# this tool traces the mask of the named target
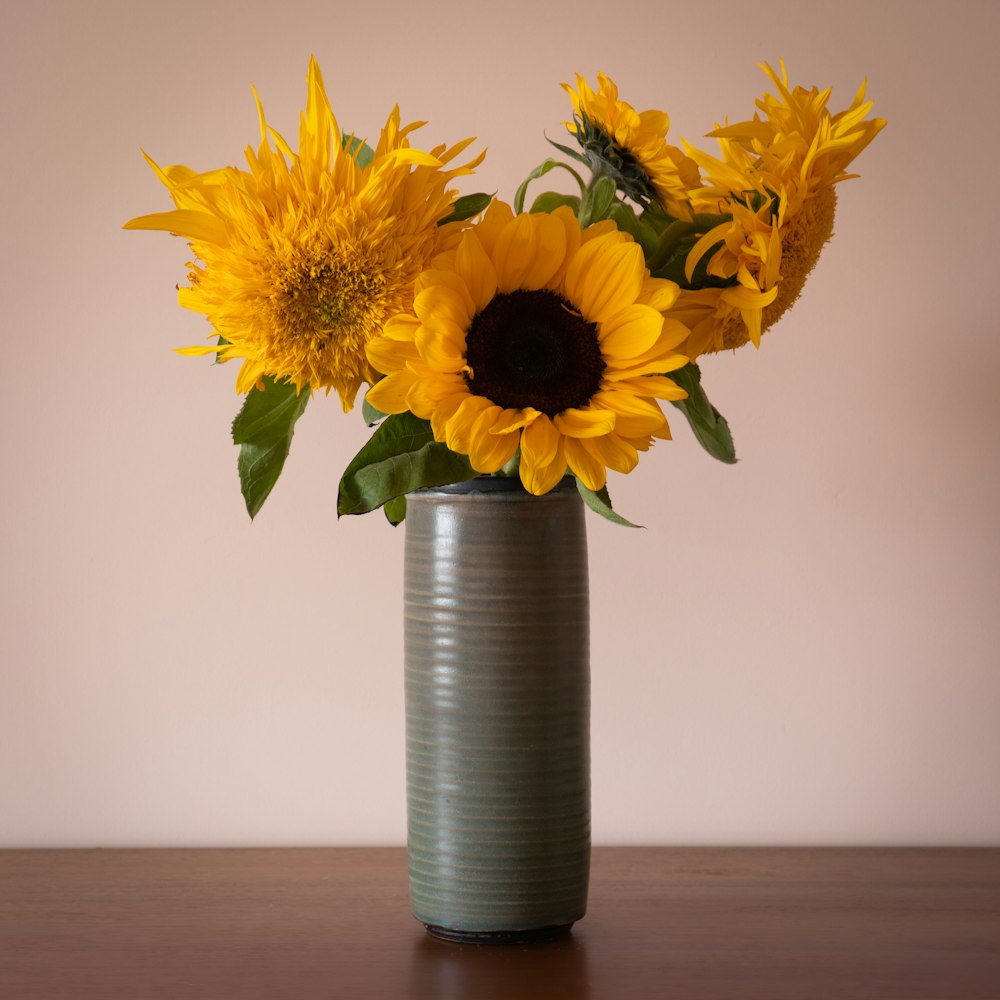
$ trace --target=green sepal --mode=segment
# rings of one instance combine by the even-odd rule
[[[398,526],[405,519],[407,510],[407,500],[405,495],[388,500],[383,506],[383,510],[387,520],[394,527]]]
[[[591,509],[613,523],[626,527],[637,528],[644,527],[631,522],[613,510],[609,494],[606,485],[597,491],[590,490],[581,480],[576,478],[577,488],[585,504]]]
[[[541,213],[550,213],[563,206],[570,207],[575,217],[579,212],[580,200],[579,196],[560,194],[556,192],[542,192],[534,201],[529,211],[534,214]]]
[[[346,133],[342,133],[342,146],[351,156],[355,156],[357,165],[362,168],[369,166],[372,162],[375,154],[373,149],[362,140],[352,135]]]
[[[485,211],[493,199],[494,195],[483,193],[475,193],[457,198],[452,204],[452,211],[438,221],[437,225],[441,226],[451,222],[464,221]]]
[[[561,144],[546,136],[546,141],[555,148],[564,154],[579,162],[589,166],[590,162],[585,155],[578,150],[572,148]]]
[[[217,347],[222,347],[228,345],[229,341],[221,335],[219,335],[217,343]],[[221,364],[220,353],[217,351],[214,357],[213,364]]]
[[[362,416],[367,427],[373,427],[386,417],[387,415],[368,402],[367,398],[363,398],[361,408]]]
[[[338,492],[338,515],[366,513],[419,488],[446,485],[475,478],[478,473],[472,468],[467,457],[451,451],[446,445],[435,441],[429,423],[408,412],[387,417],[378,427],[372,437],[358,453],[344,472]]]
[[[238,470],[243,495],[249,516],[252,520],[259,511],[279,478],[290,449],[295,424],[307,405],[309,397],[308,388],[297,393],[294,384],[287,382],[276,382],[269,375],[263,379],[265,390],[252,389],[247,395],[243,405],[232,425],[232,437],[235,444],[239,445]]]
[[[601,175],[594,178],[584,194],[580,208],[579,218],[581,227],[585,228],[593,223],[608,217],[613,204],[616,200],[617,186],[614,180],[610,176]]]
[[[730,429],[726,420],[710,402],[701,385],[701,373],[697,364],[691,363],[670,373],[670,378],[688,392],[688,399],[672,401],[674,406],[681,410],[687,419],[697,440],[708,453],[725,464],[734,464],[737,460]]]
[[[521,453],[520,445],[519,444],[514,453],[501,469],[499,475],[509,478],[515,478],[519,477]]]
[[[514,196],[513,207],[515,214],[522,214],[527,189],[531,181],[539,178],[556,168],[563,169],[573,175],[579,185],[582,195],[585,191],[586,187],[582,177],[570,166],[554,158],[548,158],[532,170],[518,188]]]

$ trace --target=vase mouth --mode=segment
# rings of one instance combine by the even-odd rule
[[[529,497],[533,495],[526,491],[518,477],[483,475],[467,481],[441,486],[427,487],[414,491],[414,495],[442,493],[447,494],[494,493],[508,493],[519,494]],[[554,493],[569,489],[575,490],[575,476],[565,475],[548,493]]]

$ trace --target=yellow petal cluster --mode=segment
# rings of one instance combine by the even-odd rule
[[[441,254],[417,280],[413,312],[395,316],[368,346],[370,364],[387,375],[368,391],[367,401],[386,414],[409,411],[430,422],[436,440],[465,455],[479,473],[497,473],[519,453],[518,472],[526,489],[537,496],[550,491],[569,470],[593,491],[604,486],[608,469],[629,473],[656,437],[669,438],[669,429],[657,400],[682,399],[687,394],[665,375],[688,362],[675,348],[690,335],[686,326],[661,314],[675,302],[679,288],[672,282],[650,278],[640,247],[608,222],[581,230],[573,211],[562,207],[549,214],[514,215],[508,205],[494,201],[479,223],[463,233],[456,247]]]
[[[756,102],[760,112],[752,120],[717,128],[709,134],[720,142],[720,159],[688,146],[686,150],[704,173],[706,183],[691,195],[695,212],[727,215],[732,217],[707,233],[689,252],[686,269],[689,280],[696,266],[707,256],[707,275],[728,281],[730,287],[683,290],[671,315],[690,326],[693,334],[683,348],[693,359],[704,353],[739,347],[750,341],[759,346],[761,333],[775,323],[798,296],[823,247],[832,235],[835,204],[834,184],[853,176],[845,170],[886,124],[882,119],[868,117],[873,102],[865,100],[864,83],[847,109],[832,115],[827,108],[831,91],[790,87],[783,62],[780,75],[768,64],[761,67],[777,87],[778,95],[765,94]]]
[[[453,227],[437,225],[449,213],[455,194],[447,185],[454,176],[471,172],[482,156],[464,165],[447,167],[473,140],[424,152],[410,147],[408,135],[423,123],[401,126],[398,106],[390,114],[369,163],[362,159],[363,143],[344,139],[328,100],[319,68],[314,58],[309,65],[306,111],[301,115],[298,151],[267,125],[259,99],[260,145],[246,150],[247,169],[227,168],[199,173],[183,165],[162,168],[146,157],[171,196],[176,210],[134,218],[125,228],[164,230],[187,239],[198,261],[190,264],[189,285],[178,292],[181,305],[206,315],[220,341],[218,345],[182,349],[187,354],[218,353],[219,360],[243,359],[235,387],[242,393],[261,385],[264,375],[293,383],[298,388],[337,390],[345,410],[350,409],[362,382],[375,382],[379,373],[371,367],[364,349],[390,317],[412,306],[414,279],[440,250]]]

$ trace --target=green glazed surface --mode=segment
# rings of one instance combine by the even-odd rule
[[[460,487],[421,491],[408,497],[405,568],[405,641],[409,871],[414,914],[426,924],[466,932],[510,932],[568,925],[583,916],[586,906],[590,845],[589,732],[589,612],[586,540],[582,501],[572,481],[541,498],[528,495],[515,480],[491,480],[482,493],[475,480]]]

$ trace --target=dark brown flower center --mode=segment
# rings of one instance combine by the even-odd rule
[[[599,389],[605,367],[595,325],[587,321],[556,293],[546,290],[519,291],[497,294],[473,320],[467,335],[466,356],[471,373],[465,376],[471,393],[488,398],[501,407],[515,409],[532,407],[552,417],[567,409],[585,407]]]

